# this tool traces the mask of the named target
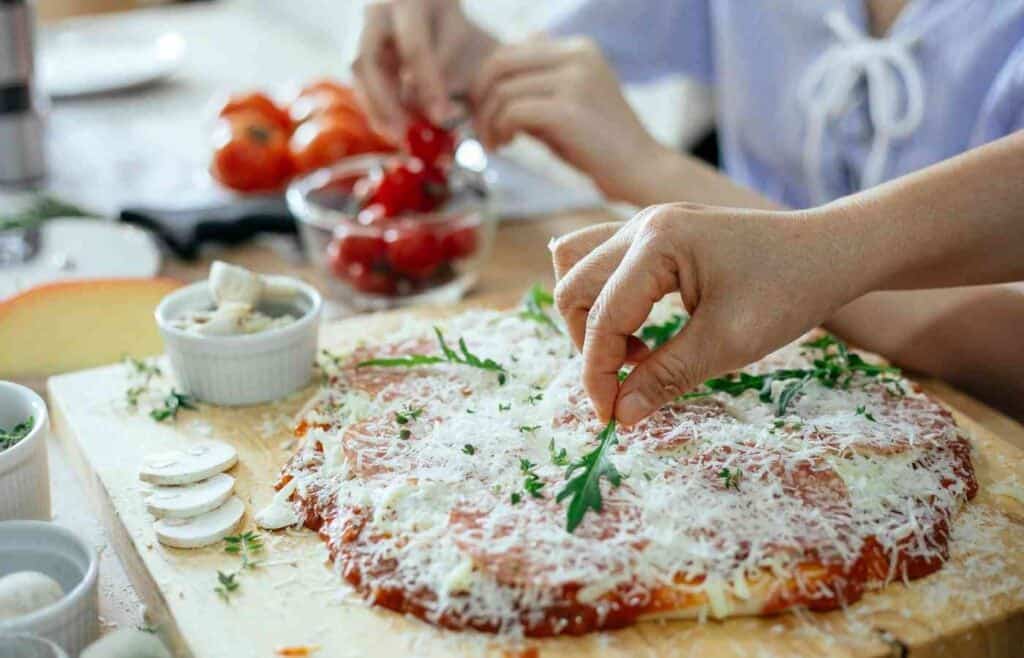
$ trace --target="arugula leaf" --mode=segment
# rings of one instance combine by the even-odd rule
[[[553,296],[539,284],[534,284],[527,292],[524,296],[522,303],[524,308],[519,314],[520,318],[533,321],[549,327],[558,333],[562,333],[556,322],[545,312],[545,308],[553,307],[554,301]]]
[[[602,500],[600,488],[600,477],[606,477],[613,487],[617,487],[621,484],[622,476],[607,456],[608,447],[617,444],[617,436],[615,430],[616,423],[613,418],[598,436],[598,447],[571,464],[566,471],[567,484],[556,496],[556,501],[561,502],[567,498],[571,498],[567,510],[567,531],[572,533],[582,521],[589,508],[600,514],[602,508]],[[573,476],[579,470],[579,475]]]
[[[723,480],[723,484],[726,489],[733,488],[739,490],[739,483],[742,473],[739,469],[731,471],[727,468],[723,468],[717,475]]]
[[[151,410],[150,415],[153,419],[159,422],[169,419],[175,419],[180,409],[187,409],[194,410],[198,409],[193,398],[189,394],[180,393],[173,389],[164,400],[164,406]]]
[[[645,326],[641,329],[640,334],[641,339],[650,344],[652,348],[658,348],[667,342],[680,331],[686,318],[681,314],[674,314],[671,318],[663,323]]]
[[[0,428],[0,452],[13,447],[28,436],[34,426],[34,416],[29,416],[28,418],[7,430]]]
[[[471,456],[476,454],[476,448],[471,444],[465,444],[462,449],[463,453]]]
[[[867,410],[865,406],[861,405],[856,408],[856,415],[863,415],[868,421],[873,422],[877,422],[873,415]]]
[[[797,380],[791,380],[783,389],[776,402],[775,416],[780,417],[785,416],[788,408],[797,395],[811,379],[811,375],[807,375],[802,378]]]
[[[505,384],[507,371],[502,365],[489,358],[483,359],[470,352],[463,338],[459,339],[459,353],[448,345],[440,329],[435,326],[434,331],[444,356],[415,354],[398,357],[371,359],[357,363],[357,368],[372,366],[385,367],[414,367],[422,365],[429,365],[448,362],[470,366],[485,370],[497,372],[499,384]]]
[[[358,363],[356,367],[358,368],[374,366],[383,367],[414,367],[422,365],[429,365],[447,362],[449,360],[444,357],[414,354],[400,357],[382,358],[371,359]]]

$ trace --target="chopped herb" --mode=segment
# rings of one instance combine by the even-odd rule
[[[742,473],[739,469],[731,471],[727,468],[723,468],[717,475],[721,478],[726,489],[733,488],[738,490],[739,486],[739,481]]]
[[[557,450],[553,438],[549,441],[549,451],[552,463],[557,466],[568,466],[569,461],[565,447]]]
[[[670,319],[660,324],[649,325],[642,328],[640,334],[641,339],[650,344],[654,348],[658,348],[667,342],[680,331],[686,318],[680,314],[674,314]]]
[[[774,428],[781,428],[785,426],[785,421],[781,419],[777,418],[773,421]]]
[[[444,356],[415,354],[398,357],[371,359],[357,364],[357,368],[372,366],[385,367],[411,367],[449,362],[497,372],[499,384],[503,385],[506,380],[506,370],[502,365],[488,358],[482,359],[470,352],[463,338],[458,339],[459,353],[449,347],[444,338],[439,328],[435,326],[434,331]]]
[[[617,443],[614,419],[599,434],[597,447],[570,465],[566,471],[567,484],[556,496],[556,501],[561,502],[567,498],[571,498],[567,510],[567,531],[572,533],[580,523],[589,508],[600,514],[602,508],[602,500],[600,488],[600,480],[602,476],[608,479],[613,487],[618,487],[621,483],[622,477],[607,455],[608,447]],[[573,477],[577,470],[581,472]]]
[[[43,194],[36,196],[29,206],[17,212],[0,215],[0,230],[19,229],[28,229],[36,227],[43,222],[53,218],[76,217],[91,217],[89,213],[75,206],[60,200],[52,196]]]
[[[546,326],[561,334],[560,329],[554,320],[546,313],[545,309],[553,306],[554,300],[552,295],[539,284],[534,284],[525,295],[522,302],[524,308],[519,314],[522,319],[530,320]]]
[[[402,411],[395,411],[395,418],[397,424],[404,425],[412,420],[416,420],[423,413],[424,409],[423,407],[418,407],[414,408],[407,405]]]
[[[159,422],[169,419],[176,419],[178,412],[182,409],[187,409],[194,410],[198,408],[195,403],[195,400],[189,395],[172,390],[164,400],[162,407],[151,410],[150,415],[153,419]]]
[[[526,426],[528,425],[518,426],[518,431],[522,433],[531,433],[536,431],[540,429],[542,425],[534,425]]]
[[[399,433],[399,438],[405,440],[409,439],[411,436],[411,431],[407,428],[402,428]]]
[[[34,416],[29,416],[28,418],[6,430],[0,427],[0,451],[4,451],[13,447],[24,439],[30,433],[34,426]]]
[[[539,402],[543,400],[543,393],[532,394],[528,395],[524,402],[531,405],[535,405]]]
[[[652,474],[646,471],[642,473],[643,477],[649,482],[650,482],[654,479],[653,478]]]
[[[856,414],[864,416],[868,421],[873,422],[877,422],[873,415],[868,411],[867,411],[865,406],[861,405],[856,408]]]
[[[512,504],[515,505],[519,504],[523,498],[519,492],[512,492],[510,498]]]
[[[520,468],[523,473],[527,473],[535,467],[535,466],[530,460],[525,458],[520,458]]]
[[[543,498],[541,491],[545,484],[537,475],[537,474],[532,471],[526,475],[524,482],[524,490],[535,498]]]
[[[474,409],[467,408],[466,411],[466,413],[471,415],[476,413]]]
[[[470,444],[465,444],[462,449],[463,453],[471,456],[475,455],[476,451],[475,447]]]
[[[511,402],[508,402],[504,403],[498,403],[498,408],[499,412],[502,412],[507,411],[511,409]]]
[[[629,371],[625,369],[620,369],[617,374],[617,378],[620,383],[624,381],[629,376]]]

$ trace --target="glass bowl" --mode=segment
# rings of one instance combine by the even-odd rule
[[[286,193],[288,208],[297,221],[305,253],[325,277],[328,297],[355,311],[379,310],[414,304],[455,303],[473,285],[492,248],[496,226],[492,188],[482,167],[472,169],[454,164],[449,173],[449,197],[438,209],[423,213],[405,213],[386,219],[361,211],[359,188],[366,176],[378,176],[383,167],[409,160],[404,156],[372,154],[350,158],[294,181]]]

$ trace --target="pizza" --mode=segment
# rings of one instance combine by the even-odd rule
[[[969,443],[948,411],[883,362],[817,330],[738,373],[708,381],[705,386],[666,405],[632,428],[600,424],[580,384],[581,358],[537,291],[527,310],[467,312],[438,322],[408,320],[396,333],[366,341],[345,353],[324,352],[325,384],[302,413],[295,432],[301,439],[278,483],[304,524],[324,539],[338,574],[369,602],[443,627],[538,637],[619,628],[647,619],[768,615],[798,608],[823,611],[852,605],[868,590],[924,576],[942,567],[958,511],[977,491]],[[656,345],[685,323],[685,315],[663,303],[640,334]]]

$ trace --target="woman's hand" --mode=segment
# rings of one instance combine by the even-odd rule
[[[526,133],[538,138],[565,160],[591,176],[605,194],[616,199],[635,198],[636,189],[649,186],[645,176],[651,176],[667,153],[644,128],[622,94],[619,81],[596,45],[588,39],[578,38],[559,40],[537,38],[525,42],[500,46],[482,64],[471,88],[476,130],[485,145],[492,148],[505,144],[518,133]]]
[[[466,19],[458,0],[379,0],[366,6],[365,22],[353,68],[357,90],[375,128],[396,139],[403,134],[407,118],[406,106],[423,111],[435,123],[444,123],[456,112],[450,99],[452,95],[466,93],[481,61],[498,46],[497,41],[484,30]]]
[[[739,368],[759,358],[822,322],[841,306],[864,292],[857,248],[847,244],[831,229],[824,212],[770,212],[701,206],[693,204],[669,204],[647,208],[625,224],[606,224],[582,229],[554,241],[551,246],[557,281],[555,302],[584,358],[583,384],[599,416],[605,420],[614,417],[627,426],[637,422],[673,398],[701,384],[705,379]],[[646,319],[655,302],[677,290],[691,316],[683,331],[652,353],[633,335]],[[620,387],[617,374],[626,361],[637,365]]]

